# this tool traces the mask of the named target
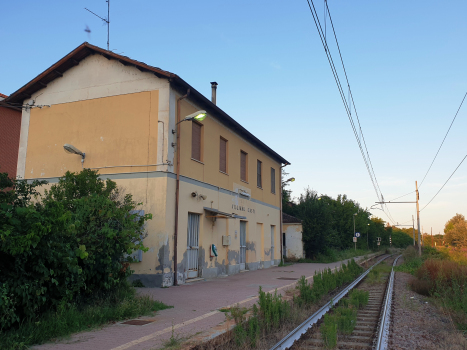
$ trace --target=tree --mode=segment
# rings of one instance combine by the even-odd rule
[[[463,214],[457,214],[449,220],[445,225],[445,230],[444,228],[445,235],[445,239],[446,243],[455,247],[467,247],[467,222]]]

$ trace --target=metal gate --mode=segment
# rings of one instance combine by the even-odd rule
[[[240,256],[239,258],[240,270],[245,270],[246,256],[246,222],[244,221],[240,221]]]
[[[188,216],[187,239],[187,278],[194,278],[198,277],[198,264],[199,242],[199,227],[200,215],[198,214],[189,213]]]
[[[275,226],[271,225],[271,264],[274,265],[274,236]]]

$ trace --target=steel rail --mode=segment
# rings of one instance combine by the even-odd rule
[[[391,256],[389,255],[380,260],[363,273],[355,280],[338,294],[335,298],[332,299],[306,320],[271,348],[270,350],[284,350],[291,347],[297,339],[298,340],[305,333],[316,323],[342,298],[362,280],[372,269],[374,267],[384,260]]]
[[[388,349],[389,335],[390,329],[391,313],[392,299],[394,280],[394,267],[401,255],[399,255],[394,261],[385,295],[385,299],[381,315],[376,346],[375,349],[378,350],[384,350]]]

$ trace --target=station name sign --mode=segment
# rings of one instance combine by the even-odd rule
[[[255,209],[250,208],[246,207],[240,205],[232,204],[232,209],[239,211],[241,211],[255,214]]]

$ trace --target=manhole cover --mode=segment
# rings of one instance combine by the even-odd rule
[[[130,320],[125,322],[121,323],[123,324],[132,325],[137,325],[139,326],[148,324],[154,322],[153,320]]]
[[[280,277],[276,279],[285,280],[296,280],[299,278],[285,277]]]

